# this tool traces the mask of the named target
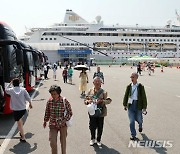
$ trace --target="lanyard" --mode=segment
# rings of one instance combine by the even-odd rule
[[[137,85],[132,92],[131,95],[132,96],[137,88]]]

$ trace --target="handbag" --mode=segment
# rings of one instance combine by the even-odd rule
[[[70,120],[66,121],[66,123],[67,127],[71,127],[73,123],[72,121],[73,117],[71,116]],[[67,110],[65,104],[65,97],[63,97],[63,102],[65,109],[64,114],[64,118],[66,116],[67,112]]]
[[[102,114],[103,107],[99,104],[97,105],[95,105],[95,114],[91,116],[94,117],[100,117]]]
[[[95,112],[95,114],[93,115],[89,115],[92,117],[100,117],[102,114],[103,110],[103,106],[100,104],[96,104],[98,105],[94,104]],[[96,102],[97,98],[99,98],[99,97],[104,91],[105,90],[101,89],[97,92],[97,94],[93,96],[93,98]]]

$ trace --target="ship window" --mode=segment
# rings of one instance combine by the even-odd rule
[[[157,42],[160,40],[156,39]]]
[[[172,42],[174,41],[172,40],[171,40]]]
[[[140,40],[143,42],[143,39]]]
[[[52,40],[52,38],[49,39]]]
[[[159,40],[162,41],[162,39]]]
[[[139,39],[136,40],[139,41]]]
[[[148,40],[151,41],[151,39]]]
[[[43,40],[43,38],[40,39]]]
[[[131,36],[134,36],[134,34],[131,34]]]
[[[56,38],[53,39],[56,40]]]
[[[127,39],[124,40],[127,41]]]
[[[147,41],[147,39],[144,40]]]
[[[121,39],[121,41],[124,41],[124,39]]]
[[[168,39],[167,41],[169,42],[171,40]]]
[[[128,40],[131,41],[131,39]]]
[[[132,40],[135,41],[135,39]]]
[[[48,38],[45,38],[45,40],[48,40]]]

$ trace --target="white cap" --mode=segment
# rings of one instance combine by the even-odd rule
[[[94,115],[95,113],[95,108],[93,103],[87,105],[88,112],[90,115]]]

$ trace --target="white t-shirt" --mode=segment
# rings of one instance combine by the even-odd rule
[[[10,106],[11,110],[18,111],[18,110],[22,110],[26,109],[26,101],[31,102],[31,99],[28,93],[25,89],[26,88],[20,87],[14,87],[10,88],[7,86],[5,90],[7,94],[9,94],[11,97],[10,102]]]

